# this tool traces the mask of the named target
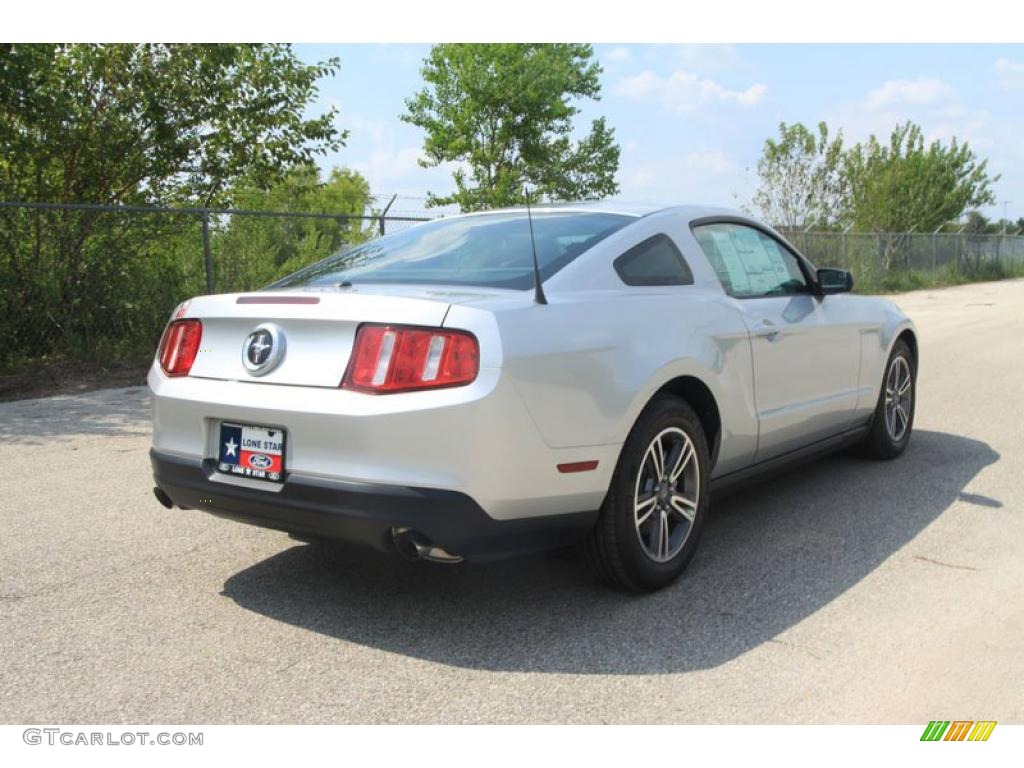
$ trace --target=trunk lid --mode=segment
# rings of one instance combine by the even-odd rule
[[[203,296],[191,300],[176,316],[200,319],[203,325],[200,351],[189,375],[194,377],[301,386],[338,387],[348,364],[357,327],[366,322],[441,327],[451,304],[476,300],[488,295],[488,291],[462,290],[443,287],[396,285],[376,285],[341,289],[303,289]],[[284,342],[284,352],[279,363],[259,376],[246,368],[243,357],[247,337],[263,324],[272,324]]]

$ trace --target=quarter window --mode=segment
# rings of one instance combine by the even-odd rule
[[[629,286],[655,286],[688,285],[693,283],[692,272],[678,249],[669,237],[663,234],[658,234],[633,247],[615,260],[614,266],[621,279]]]
[[[730,223],[716,223],[694,227],[694,235],[714,269],[727,293],[738,298],[806,293],[808,289],[807,280],[796,256],[772,237],[752,227]]]

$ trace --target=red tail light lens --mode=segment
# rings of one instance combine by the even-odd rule
[[[173,320],[167,327],[162,338],[159,351],[159,359],[160,365],[165,374],[172,377],[188,375],[199,350],[202,334],[202,324],[198,319]]]
[[[474,335],[463,331],[382,325],[361,325],[357,332],[349,364],[341,387],[376,394],[382,394],[465,385],[474,381],[479,371],[479,345]]]

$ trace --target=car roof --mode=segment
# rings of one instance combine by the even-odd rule
[[[617,214],[638,218],[658,213],[671,213],[681,216],[688,221],[704,218],[720,216],[750,219],[750,216],[738,210],[725,207],[694,205],[671,205],[652,203],[641,203],[610,199],[606,200],[571,202],[541,203],[530,208],[532,215],[542,215],[549,213],[582,212]],[[507,212],[526,213],[526,206],[515,206],[448,216],[444,218],[456,218]]]

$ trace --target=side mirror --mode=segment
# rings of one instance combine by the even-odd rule
[[[820,294],[830,294],[848,292],[852,290],[854,285],[854,280],[851,272],[846,270],[831,268],[823,268],[817,270],[817,281]]]

